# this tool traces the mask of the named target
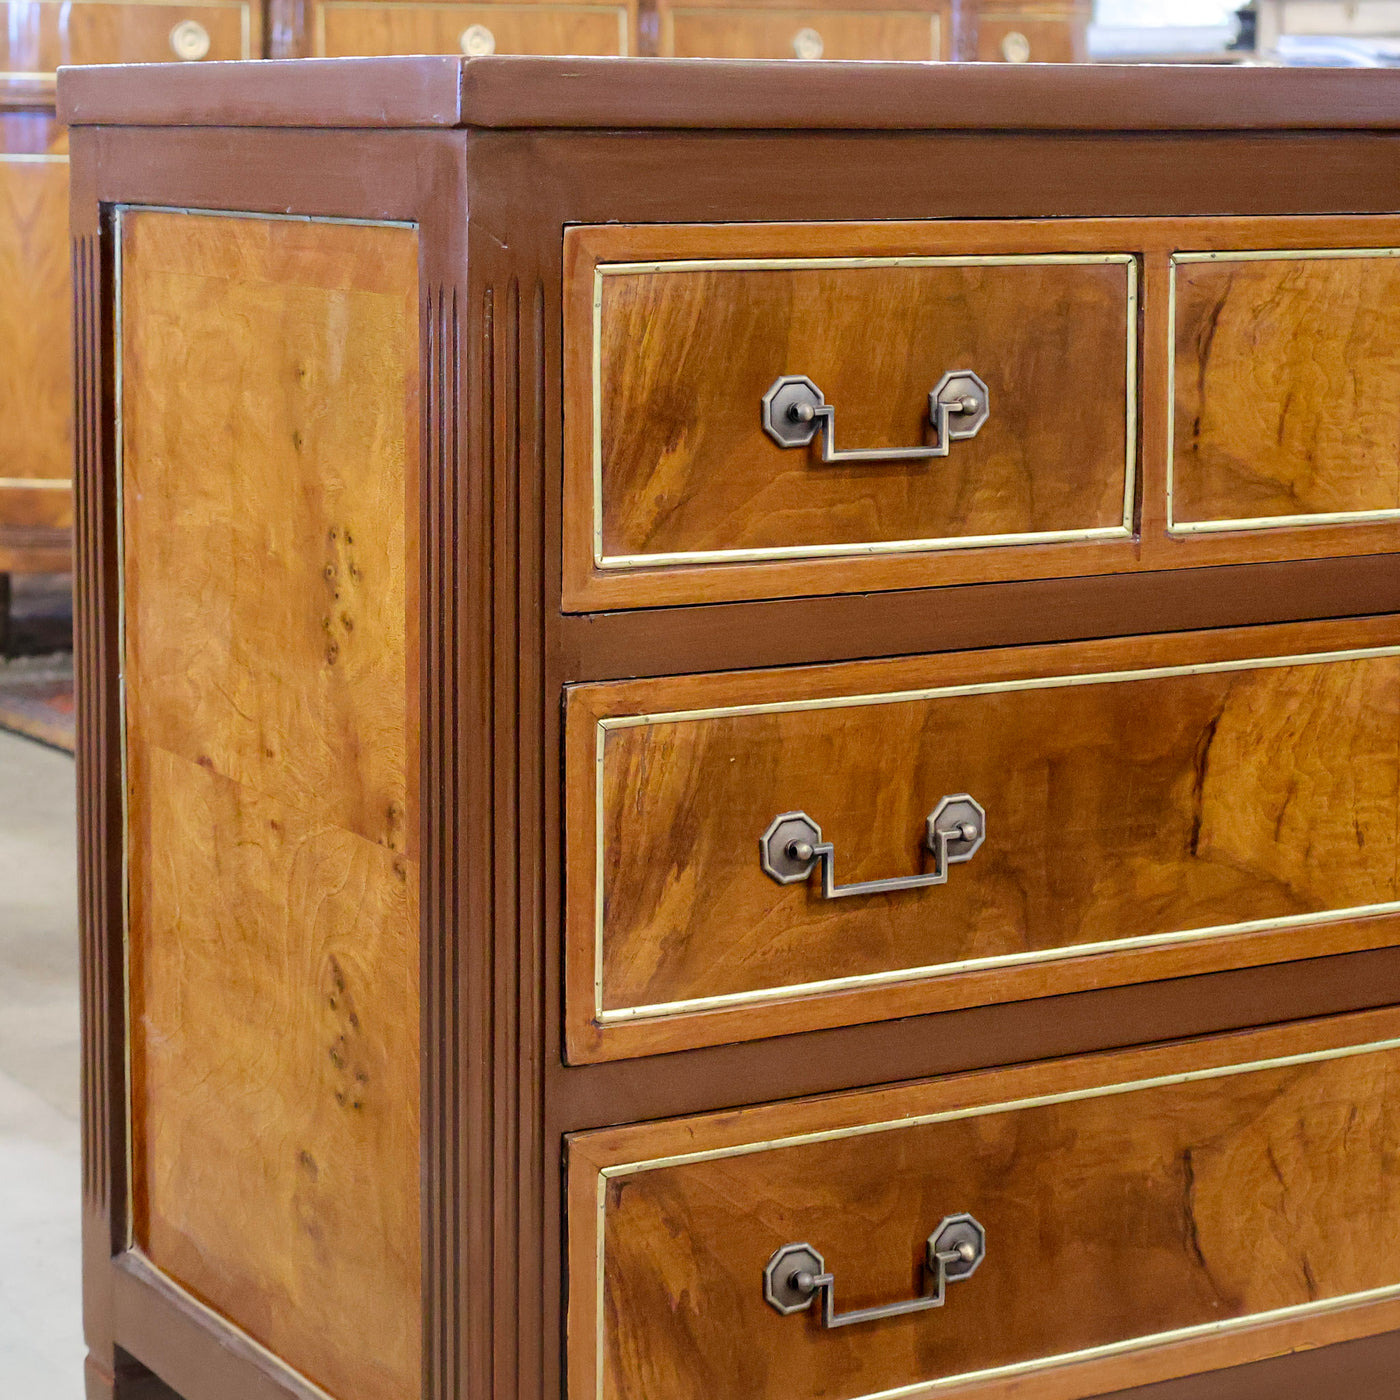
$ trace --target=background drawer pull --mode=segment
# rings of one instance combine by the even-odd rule
[[[779,1314],[788,1315],[808,1308],[819,1294],[821,1299],[820,1324],[831,1328],[889,1318],[941,1307],[945,1300],[946,1284],[971,1277],[986,1255],[985,1229],[969,1214],[946,1216],[927,1241],[924,1265],[924,1293],[914,1299],[836,1314],[834,1298],[834,1276],[826,1272],[822,1256],[807,1243],[791,1243],[775,1251],[764,1270],[764,1298]]]
[[[494,34],[485,24],[473,23],[462,32],[459,42],[463,54],[469,57],[491,56],[496,50],[496,42]]]
[[[806,447],[818,433],[822,434],[822,463],[906,460],[923,460],[948,456],[951,442],[975,436],[989,416],[989,391],[980,377],[968,369],[946,372],[929,395],[929,417],[936,438],[932,446],[838,450],[834,442],[834,410],[811,379],[803,375],[779,377],[762,398],[762,419],[765,432],[781,447]]]
[[[802,60],[816,60],[821,58],[824,52],[824,42],[820,33],[812,27],[803,27],[797,31],[792,40],[792,47],[795,57]]]
[[[837,886],[835,876],[833,843],[823,841],[819,825],[803,811],[787,812],[776,817],[760,839],[761,861],[765,873],[782,885],[808,880],[814,866],[820,863],[822,875],[822,896],[827,899],[916,889],[947,883],[949,865],[968,861],[985,840],[985,810],[968,794],[944,796],[926,820],[926,844],[935,859],[932,873],[888,878]]]
[[[176,24],[170,31],[169,42],[172,51],[178,59],[185,62],[202,60],[209,52],[211,45],[210,35],[203,25],[192,19],[185,19]]]

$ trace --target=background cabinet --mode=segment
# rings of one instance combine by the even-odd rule
[[[53,114],[53,78],[16,76],[0,80],[0,344],[5,348],[0,360],[0,577],[15,572],[63,571],[69,567],[69,538],[72,522],[72,437],[67,137]]]
[[[54,112],[55,71],[59,65],[225,60],[259,57],[265,52],[261,0],[138,0],[134,3],[108,3],[104,0],[13,0],[0,6],[0,240],[0,648],[5,637],[10,574],[67,572],[71,565],[73,447],[67,134]]]

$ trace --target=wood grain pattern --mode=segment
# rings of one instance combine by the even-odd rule
[[[50,115],[35,113],[5,115],[0,126],[0,346],[0,508],[0,570],[52,568],[54,553],[61,555],[73,522],[73,407],[67,141],[64,131]]]
[[[105,0],[31,0],[7,6],[8,24],[0,30],[0,71],[27,73],[51,72],[61,65],[172,62],[178,60],[169,40],[172,28],[186,18],[196,20],[210,36],[209,60],[251,58],[261,56],[261,6],[241,0],[182,0],[178,3],[140,3],[109,3]]]
[[[1392,217],[1318,217],[1156,218],[952,221],[927,224],[683,225],[570,229],[565,244],[565,479],[564,606],[571,611],[919,587],[1025,578],[1044,578],[1386,552],[1396,549],[1400,527],[1394,519],[1313,524],[1298,528],[1181,535],[1168,533],[1168,440],[1172,419],[1170,380],[1176,346],[1169,310],[1172,256],[1180,251],[1293,250],[1400,246],[1400,222]],[[592,458],[591,338],[594,268],[599,263],[711,259],[1079,252],[1109,248],[1131,251],[1141,258],[1140,441],[1135,539],[978,546],[836,558],[669,562],[600,569],[594,564]],[[688,391],[650,404],[658,423],[677,426],[671,438],[658,438],[650,460],[636,466],[643,506],[636,532],[657,528],[645,505],[661,518],[691,519],[716,509],[709,481],[689,496],[659,489],[677,475],[674,464],[718,437],[713,414],[697,429],[688,419]],[[764,508],[735,525],[734,533],[780,531],[789,520],[807,518],[808,481],[794,502],[776,498],[772,475],[754,470],[758,455],[731,469]],[[868,491],[827,516],[827,534],[873,510]],[[936,474],[925,469],[921,481],[953,480],[962,448],[978,449],[991,426],[976,440],[958,445]],[[744,425],[760,450],[786,457],[762,436],[756,409]],[[1306,364],[1310,339],[1281,351],[1286,363]],[[1384,436],[1372,422],[1364,438],[1384,460]],[[1381,481],[1393,478],[1393,466],[1381,459],[1375,473]],[[704,366],[707,376],[737,373],[726,361],[721,369]],[[1379,394],[1371,420],[1385,420]],[[1038,463],[1034,479],[1051,474]],[[741,344],[748,331],[733,328]]]
[[[799,30],[812,29],[821,37],[823,60],[936,60],[947,56],[944,38],[950,7],[901,8],[887,4],[878,9],[846,4],[836,7],[771,6],[737,3],[710,5],[690,3],[673,4],[658,0],[661,56],[743,59],[787,59],[811,56],[797,54],[793,45]]]
[[[1087,32],[1092,7],[1055,4],[1038,5],[998,4],[993,1],[977,7],[978,11],[968,27],[972,29],[973,51],[965,56],[987,62],[1081,63],[1088,61]],[[1015,39],[1007,39],[1018,34],[1025,42],[1024,46]]]
[[[461,53],[462,34],[472,24],[486,27],[494,38],[496,54],[626,55],[634,50],[635,0],[622,4],[513,4],[419,5],[396,0],[386,3],[368,3],[363,0],[327,0],[316,8],[316,54],[329,57],[378,54]]]
[[[417,239],[410,229],[141,212],[124,216],[121,233],[131,1067],[134,1237],[156,1266],[340,1400],[405,1400],[420,1393],[416,532],[407,511],[417,492]]]
[[[1400,260],[1383,257],[1321,258],[1180,263],[1176,268],[1174,519],[1182,523],[1400,509],[1400,369],[1392,351],[1400,330]]]
[[[604,276],[600,295],[602,555],[632,558],[736,549],[779,550],[993,535],[1124,529],[1128,268],[1122,264],[1031,264],[1016,266],[882,266],[825,270],[651,272]],[[818,449],[782,449],[763,433],[758,411],[764,394],[780,374],[806,373],[836,407],[838,445],[913,447],[927,441],[928,394],[948,369],[979,371],[990,389],[991,417],[976,438],[956,444],[947,460],[822,466]],[[1074,390],[1085,378],[1097,386],[1087,405]]]
[[[570,1244],[569,1400],[638,1400],[645,1395],[714,1400],[820,1394],[843,1400],[1189,1328],[1216,1325],[1377,1289],[1400,1290],[1399,1202],[1392,1188],[1400,1125],[1391,1105],[1400,1068],[1400,1017],[1394,1011],[1324,1023],[575,1136],[569,1140]],[[839,1307],[871,1306],[913,1295],[923,1241],[946,1213],[971,1212],[987,1229],[988,1257],[973,1277],[951,1287],[944,1309],[826,1333],[808,1313],[781,1317],[762,1300],[762,1272],[772,1251],[793,1240],[813,1243],[836,1278]],[[970,1394],[1059,1400],[1393,1326],[1397,1308],[1390,1302],[1227,1333],[999,1383],[990,1378]],[[1269,1066],[1282,1057],[1324,1055],[1348,1044],[1382,1043],[1366,1053]],[[1238,1072],[1154,1085],[1150,1080],[1233,1067]],[[667,1164],[665,1158],[696,1153],[714,1156]],[[1046,1093],[1064,1101],[1025,1103]]]
[[[1121,942],[1217,928],[1192,954],[1215,969],[1312,951],[1336,935],[1396,941],[1397,920],[1357,917],[1400,900],[1400,655],[1230,670],[1236,660],[1400,645],[1400,624],[1395,621],[1256,629],[750,674],[579,686],[570,691],[567,748],[569,896],[567,937],[570,1057],[587,1060],[1068,990],[1113,980],[1169,975],[1177,948],[1116,949]],[[776,815],[805,810],[835,845],[840,884],[922,872],[925,819],[943,795],[970,792],[987,809],[987,843],[941,887],[823,902],[814,883],[780,886],[761,870],[757,842]],[[802,705],[829,697],[901,696],[877,704]],[[1348,909],[1336,928],[1284,926]],[[1174,675],[1113,681],[1115,673],[1174,666]],[[1055,969],[1043,957],[1085,945],[1085,955]],[[598,744],[602,742],[601,797],[594,815]],[[651,717],[600,731],[600,719]]]

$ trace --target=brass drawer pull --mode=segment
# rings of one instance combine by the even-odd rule
[[[952,442],[974,437],[989,416],[989,392],[985,383],[971,370],[958,370],[945,373],[929,396],[929,417],[935,436],[934,444],[909,448],[837,449],[834,440],[834,409],[811,379],[803,375],[779,377],[762,398],[762,419],[764,430],[781,448],[807,447],[820,432],[823,463],[929,460],[948,456]]]
[[[911,890],[947,883],[949,865],[969,860],[985,840],[986,811],[968,793],[943,797],[926,821],[926,843],[935,860],[932,873],[836,885],[834,843],[822,841],[820,826],[803,811],[779,814],[760,838],[761,862],[763,870],[780,885],[807,881],[815,865],[821,864],[823,899]]]
[[[822,58],[824,51],[824,41],[819,31],[810,27],[803,27],[797,31],[792,40],[792,48],[795,57],[802,60],[816,60]]]
[[[917,1298],[838,1314],[835,1310],[834,1275],[826,1272],[822,1256],[807,1243],[793,1243],[781,1247],[771,1257],[764,1271],[764,1298],[779,1314],[788,1315],[809,1308],[814,1298],[821,1296],[820,1326],[832,1328],[901,1316],[943,1306],[947,1284],[967,1279],[976,1271],[986,1254],[985,1229],[969,1214],[946,1216],[926,1242],[924,1292]]]

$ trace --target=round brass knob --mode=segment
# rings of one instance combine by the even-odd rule
[[[804,60],[816,60],[823,56],[824,42],[819,32],[812,27],[803,27],[795,34],[792,41],[792,47],[795,57]]]
[[[203,25],[192,19],[185,19],[176,24],[171,30],[169,36],[170,49],[180,61],[197,61],[206,57],[210,50],[211,44],[210,35]]]
[[[496,49],[496,42],[493,32],[486,26],[479,23],[472,23],[460,35],[460,46],[463,54],[469,57],[479,57],[494,54]]]
[[[1025,34],[1019,31],[1010,31],[1001,40],[1001,52],[1004,60],[1009,63],[1024,63],[1030,61],[1031,49],[1029,40]]]

